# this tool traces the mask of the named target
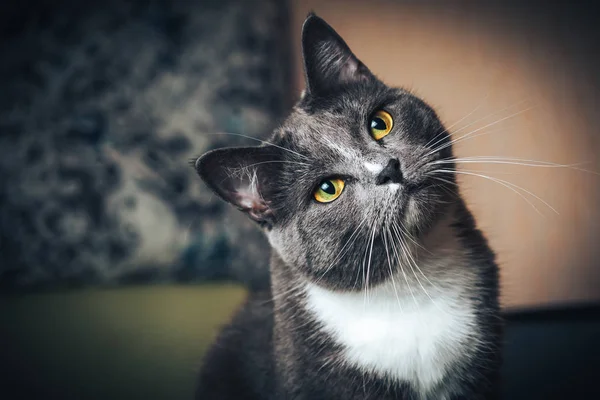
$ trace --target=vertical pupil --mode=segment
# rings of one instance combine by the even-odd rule
[[[333,195],[335,194],[335,188],[331,182],[329,181],[325,181],[320,185],[320,189],[324,192],[328,194]]]
[[[385,121],[382,119],[378,117],[374,117],[371,121],[371,128],[378,130],[386,130],[387,128]]]

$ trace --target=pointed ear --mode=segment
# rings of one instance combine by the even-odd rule
[[[226,148],[211,151],[198,158],[195,162],[196,171],[205,182],[219,197],[232,204],[245,213],[251,218],[262,225],[272,225],[274,218],[270,200],[275,184],[278,167],[281,156],[279,149],[265,146],[264,147]]]
[[[323,95],[341,85],[355,81],[376,79],[364,64],[353,54],[348,46],[335,30],[322,19],[311,13],[304,22],[302,29],[302,47],[304,63],[306,87],[307,93],[318,96]]]

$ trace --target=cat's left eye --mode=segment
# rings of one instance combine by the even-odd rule
[[[333,201],[338,198],[341,194],[343,190],[345,185],[345,180],[338,178],[329,178],[331,179],[326,179],[320,182],[318,186],[315,190],[313,194],[315,200],[321,203],[328,203]]]
[[[369,122],[369,128],[371,136],[376,140],[379,140],[388,135],[392,129],[393,125],[393,119],[391,115],[385,111],[379,110],[373,114]]]

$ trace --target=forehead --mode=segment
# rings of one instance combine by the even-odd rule
[[[341,91],[326,98],[313,98],[309,95],[302,99],[274,137],[280,145],[311,158],[317,158],[321,160],[334,159],[340,156],[357,156],[364,147],[366,141],[371,140],[367,133],[369,117],[378,109],[385,109],[394,115],[394,128],[399,131],[417,131],[422,129],[415,129],[415,123],[422,126],[430,109],[419,99],[402,89],[390,88],[382,84],[374,85],[359,85],[347,86]]]
[[[338,91],[324,98],[314,97],[307,95],[300,100],[297,106],[296,110],[300,111],[299,114],[311,118],[330,117],[335,116],[344,117],[361,116],[372,113],[375,109],[384,107],[387,105],[399,102],[405,97],[410,96],[407,92],[401,89],[390,88],[380,83],[372,83],[366,84],[359,83],[352,85],[347,85],[343,87]]]
[[[376,109],[384,107],[388,104],[398,101],[401,92],[384,87],[374,86],[367,87],[358,85],[346,89],[325,99],[313,98],[309,95],[305,97],[300,101],[282,127],[280,135],[289,146],[295,147],[297,151],[311,153],[319,147],[331,148],[333,143],[338,145],[343,141],[354,140],[366,123],[367,119]]]

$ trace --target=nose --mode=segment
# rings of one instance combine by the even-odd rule
[[[397,184],[402,183],[403,177],[400,167],[400,163],[398,159],[394,158],[390,159],[386,167],[380,172],[376,178],[376,184],[379,185],[396,183]]]

